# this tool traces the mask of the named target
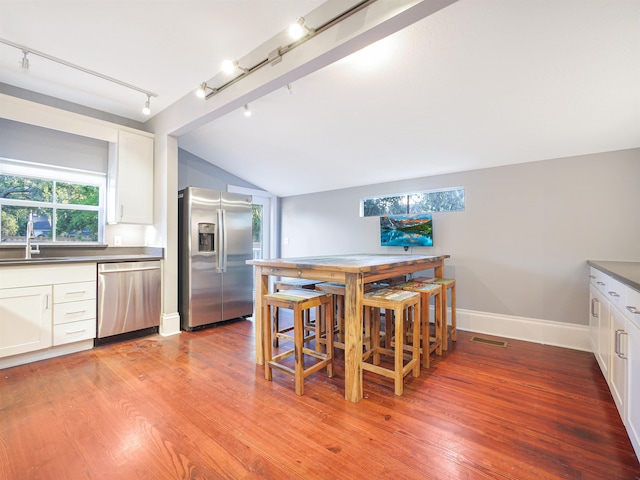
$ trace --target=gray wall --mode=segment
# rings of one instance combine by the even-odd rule
[[[241,179],[195,155],[183,149],[179,149],[178,154],[178,189],[180,190],[189,186],[212,189],[216,190],[227,191],[228,184],[247,188],[260,189],[260,188]]]
[[[459,308],[492,313],[577,324],[588,324],[588,259],[640,261],[640,149],[634,149],[443,175],[321,193],[283,198],[281,202],[282,257],[350,253],[403,253],[402,247],[381,247],[379,243],[379,219],[359,217],[359,198],[366,196],[459,186],[465,187],[466,211],[434,214],[434,247],[413,247],[408,253],[448,255],[446,273],[457,278]]]
[[[146,124],[98,110],[77,104],[17,87],[4,83],[0,83],[0,93],[6,94],[11,96],[38,103],[59,109],[68,111],[94,118],[144,131],[150,131]]]
[[[103,141],[57,131],[0,118],[0,157],[79,169],[103,173],[107,173],[108,153],[108,143]]]

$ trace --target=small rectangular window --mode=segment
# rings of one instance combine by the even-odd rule
[[[444,189],[432,190],[372,197],[368,197],[361,199],[361,216],[379,216],[441,212],[462,211],[465,207],[465,195],[464,186]]]

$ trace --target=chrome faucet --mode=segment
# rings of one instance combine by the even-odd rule
[[[29,217],[26,228],[26,246],[25,259],[31,259],[33,254],[39,254],[40,252],[38,245],[31,245],[31,239],[35,238],[34,229],[33,218],[33,214],[34,213],[30,212]]]

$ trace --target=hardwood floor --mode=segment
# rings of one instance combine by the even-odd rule
[[[343,358],[338,354],[335,377],[329,379],[323,370],[305,380],[305,396],[295,396],[291,377],[275,372],[273,382],[264,381],[263,368],[254,365],[252,321],[239,321],[210,329],[164,338],[156,336],[99,347],[90,351],[0,371],[0,479],[287,479],[558,479],[640,479],[640,468],[604,380],[591,353],[509,340],[507,348],[470,342],[472,334],[460,331],[457,344],[418,378],[407,377],[403,396],[395,397],[391,380],[365,372],[365,399],[356,405],[343,400]]]

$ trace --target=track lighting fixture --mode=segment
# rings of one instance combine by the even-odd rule
[[[198,96],[208,99],[218,93],[256,71],[268,65],[274,66],[280,63],[284,55],[305,42],[372,4],[378,0],[361,0],[350,8],[320,25],[315,28],[308,27],[303,17],[298,18],[294,24],[289,27],[289,34],[294,41],[270,51],[265,59],[259,61],[249,68],[244,68],[238,65],[238,61],[225,60],[222,65],[222,71],[228,75],[233,75],[238,69],[244,74],[235,76],[222,85],[216,88],[211,88],[203,82],[197,92]],[[248,105],[245,105],[245,114],[248,109]],[[212,91],[207,93],[205,89],[209,89]],[[290,86],[288,86],[290,93],[292,92]]]
[[[244,107],[243,112],[245,117],[250,117],[252,114],[251,110],[249,108],[248,104],[245,104]]]
[[[21,66],[22,68],[25,72],[29,70],[29,60],[27,56],[29,52],[28,50],[22,50],[23,54],[23,57],[21,62]]]
[[[301,39],[305,35],[314,33],[312,29],[307,26],[303,17],[299,17],[295,23],[291,24],[288,31],[289,35],[293,40],[297,40]]]
[[[146,101],[142,111],[144,115],[150,115],[151,111],[150,106],[150,95],[147,95],[147,101]]]
[[[207,82],[202,82],[200,86],[196,90],[196,95],[200,98],[208,98],[208,97],[217,93],[217,89],[208,86]]]
[[[150,98],[159,96],[157,94],[140,88],[135,86],[92,70],[83,67],[53,56],[43,52],[32,49],[26,46],[17,44],[0,37],[0,43],[13,47],[22,51],[23,55],[21,66],[23,71],[27,71],[30,65],[28,53],[82,72],[122,86],[129,89],[145,94],[147,97],[143,111],[145,115],[150,115]]]
[[[204,81],[196,91],[196,95],[200,98],[205,98],[206,95],[207,83],[205,82]]]
[[[228,74],[232,74],[236,72],[236,70],[240,70],[244,73],[248,73],[249,69],[244,68],[239,65],[237,60],[233,61],[229,60],[224,60],[221,65],[221,67],[224,73]]]

